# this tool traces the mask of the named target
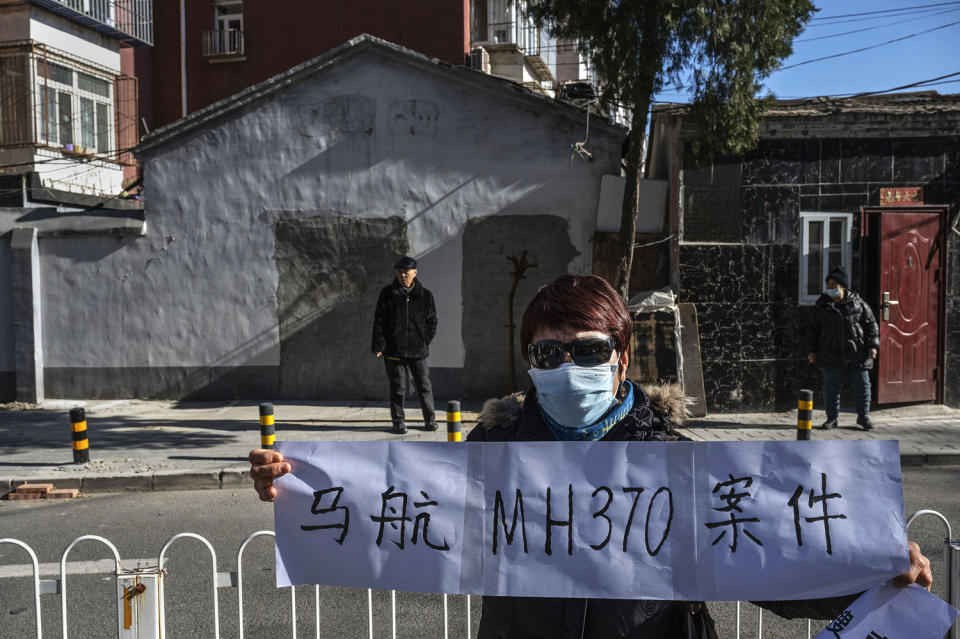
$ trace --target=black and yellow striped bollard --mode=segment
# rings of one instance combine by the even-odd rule
[[[89,445],[87,433],[87,424],[85,418],[85,410],[81,407],[77,406],[69,411],[71,426],[73,457],[73,463],[80,464],[89,462]]]
[[[446,418],[447,422],[447,433],[449,442],[462,442],[460,402],[456,400],[449,400],[447,404]]]
[[[272,450],[274,449],[275,435],[275,429],[274,406],[272,403],[261,403],[259,406],[261,442],[261,448]]]
[[[806,389],[800,389],[798,397],[797,434],[797,440],[811,440],[813,401],[813,391]]]

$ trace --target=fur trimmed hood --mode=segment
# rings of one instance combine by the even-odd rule
[[[650,398],[650,405],[653,410],[667,418],[677,426],[682,426],[691,415],[689,407],[693,400],[684,395],[682,388],[679,384],[663,383],[637,384]],[[519,392],[496,399],[487,400],[482,407],[478,424],[487,428],[495,426],[507,428],[516,428],[519,424],[525,393]]]

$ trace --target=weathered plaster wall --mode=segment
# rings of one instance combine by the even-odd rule
[[[524,310],[540,286],[567,272],[568,265],[579,252],[570,242],[566,221],[559,217],[547,215],[495,216],[471,220],[464,231],[463,312],[462,339],[465,351],[463,392],[469,397],[494,397],[529,388],[531,382],[519,345],[520,327]],[[514,341],[510,344],[507,330],[509,315],[509,296],[514,280],[512,274],[514,270],[510,257],[520,260],[525,250],[527,264],[535,265],[524,272],[524,279],[519,282],[513,301]],[[509,354],[512,347],[514,354],[514,376],[516,387],[510,388]]]
[[[785,410],[795,406],[797,388],[820,388],[820,372],[798,355],[800,333],[810,307],[798,305],[800,210],[853,213],[853,240],[852,279],[859,282],[859,207],[878,205],[880,186],[923,185],[925,203],[949,203],[955,212],[960,202],[960,138],[947,136],[933,139],[856,139],[766,140],[745,157],[725,158],[706,168],[685,167],[682,173],[682,239],[679,256],[680,300],[697,303],[703,370],[708,406],[711,410],[766,409]],[[946,402],[960,404],[960,315],[960,266],[957,236],[951,239],[947,287]]]
[[[432,349],[431,366],[455,378],[464,365],[461,325],[462,281],[462,230],[467,221],[489,215],[556,215],[567,227],[568,243],[587,248],[593,231],[601,175],[617,171],[621,131],[591,126],[592,163],[569,162],[569,143],[582,138],[584,124],[548,106],[513,98],[512,89],[481,89],[452,79],[441,66],[422,67],[368,50],[210,124],[193,135],[150,151],[144,158],[148,234],[138,240],[52,240],[43,243],[45,330],[48,396],[85,395],[223,396],[279,393],[284,363],[278,319],[277,224],[303,218],[402,218],[411,252],[419,261],[422,280],[438,299],[439,331]],[[367,357],[373,307],[352,317],[357,339],[317,353],[318,359],[348,352]],[[346,279],[355,285],[369,286],[369,278],[387,284],[392,276],[381,255],[370,255],[371,271],[357,272],[355,260],[343,265]],[[571,272],[590,272],[592,255],[584,249],[564,266]],[[340,391],[334,381],[310,388],[311,397],[332,396]]]
[[[340,216],[282,220],[276,226],[276,259],[279,270],[278,300],[280,335],[280,396],[292,397],[382,398],[384,385],[383,361],[371,353],[371,317],[381,288],[387,284],[394,262],[408,252],[405,223],[400,217],[359,219]]]

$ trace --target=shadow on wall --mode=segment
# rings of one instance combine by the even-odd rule
[[[280,342],[280,367],[279,396],[286,398],[319,399],[382,399],[384,382],[383,362],[371,354],[371,342],[373,314],[380,289],[391,282],[395,260],[409,252],[406,223],[398,216],[384,219],[336,217],[315,217],[278,222],[276,229],[276,260],[279,276],[278,299]]]
[[[510,393],[509,349],[514,348],[517,390],[526,390],[529,385],[526,363],[519,350],[519,333],[524,310],[541,285],[568,271],[569,264],[579,253],[570,241],[567,220],[550,214],[526,216],[489,216],[470,220],[464,229],[462,286],[463,309],[462,336],[465,354],[463,380],[464,397],[468,399],[485,399]],[[508,314],[508,300],[513,281],[513,265],[508,257],[518,257],[527,250],[527,261],[538,265],[526,271],[517,289],[514,300],[515,342],[509,345]]]

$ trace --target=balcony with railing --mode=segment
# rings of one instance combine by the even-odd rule
[[[244,54],[244,31],[237,29],[226,29],[222,30],[212,30],[203,32],[203,56],[210,58],[225,58],[242,57]]]
[[[113,38],[135,46],[153,44],[153,23],[152,0],[30,0],[35,4],[61,15]]]

